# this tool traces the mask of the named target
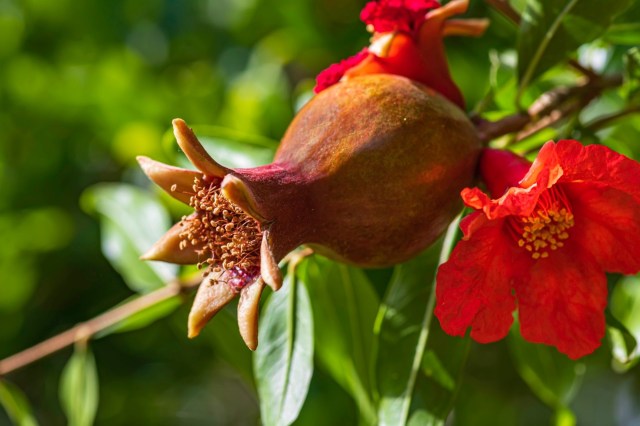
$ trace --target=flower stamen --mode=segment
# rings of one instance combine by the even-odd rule
[[[518,246],[531,253],[532,259],[548,258],[551,252],[564,246],[564,241],[569,238],[568,230],[574,226],[575,222],[567,198],[561,189],[556,187],[542,193],[534,210],[530,216],[511,219],[511,224],[519,233]]]
[[[195,209],[195,216],[183,217],[181,224],[185,228],[180,234],[181,239],[180,248],[185,249],[190,246],[194,247],[199,256],[204,260],[197,264],[198,268],[207,267],[207,274],[212,271],[221,273],[220,280],[226,282],[233,290],[238,291],[248,284],[254,281],[260,274],[260,246],[263,235],[258,222],[221,194],[220,179],[204,176],[194,178],[193,191],[189,204]]]

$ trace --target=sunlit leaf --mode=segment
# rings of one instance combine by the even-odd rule
[[[4,408],[10,419],[16,426],[35,426],[38,424],[34,417],[30,406],[24,394],[14,385],[1,379],[0,381],[0,404]]]
[[[62,372],[60,384],[60,396],[62,407],[67,417],[69,426],[88,426],[92,425],[98,408],[99,394],[98,376],[94,357],[90,350],[84,345],[78,345],[74,353]]]
[[[87,211],[99,215],[101,222],[103,253],[121,275],[130,288],[136,291],[145,292],[161,287],[168,281],[174,278],[177,272],[177,265],[160,262],[146,262],[139,259],[163,234],[170,227],[170,219],[164,207],[150,194],[134,186],[125,184],[98,184],[86,190],[81,200],[83,208]]]
[[[567,57],[581,45],[591,41],[603,34],[614,18],[631,4],[632,0],[608,0],[605,7],[601,0],[529,0],[522,18],[519,35],[518,46],[518,73],[521,89],[526,88],[533,79]]]
[[[361,416],[369,423],[373,423],[376,417],[373,401],[371,375],[373,347],[373,331],[379,300],[368,279],[361,270],[332,261],[320,256],[314,256],[302,262],[300,266],[300,277],[307,286],[313,305],[314,320],[318,325],[315,329],[316,353],[323,366],[339,384],[353,396],[360,410]]]
[[[437,265],[446,259],[452,249],[457,229],[457,220],[449,229],[445,245],[437,244],[414,259],[397,267],[390,286],[381,307],[376,326],[378,338],[376,374],[379,396],[379,425],[420,425],[443,424],[451,409],[459,383],[459,378],[466,362],[469,346],[469,339],[454,338],[445,334],[433,316],[435,302],[434,279]]]
[[[511,351],[513,361],[519,374],[538,398],[550,407],[555,410],[557,418],[570,419],[572,415],[568,407],[580,386],[582,377],[587,369],[583,361],[573,361],[553,347],[541,344],[529,343],[523,339],[516,327],[514,327],[508,337],[509,347]]]
[[[313,316],[308,294],[305,286],[300,284],[295,273],[290,273],[286,278],[282,288],[271,295],[262,313],[259,334],[260,343],[254,355],[254,367],[259,396],[262,422],[265,426],[287,426],[295,421],[306,398],[313,371]]]

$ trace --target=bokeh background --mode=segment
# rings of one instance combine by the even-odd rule
[[[174,163],[179,151],[168,134],[171,118],[180,117],[195,126],[215,126],[252,140],[265,148],[254,156],[267,162],[273,145],[282,135],[296,110],[310,97],[315,75],[326,66],[360,50],[369,38],[358,16],[364,0],[191,0],[0,0],[0,359],[99,314],[135,293],[103,254],[100,224],[84,191],[99,182],[126,182],[154,191],[136,167],[136,154]],[[187,301],[168,317],[140,330],[112,335],[91,343],[99,374],[100,398],[96,424],[211,425],[258,424],[259,410],[251,372],[250,352],[240,346],[231,314],[221,316],[215,328],[192,342],[186,338]],[[554,412],[537,399],[514,368],[505,342],[473,347],[459,399],[458,424],[546,424]],[[479,1],[473,1],[468,16],[489,17],[493,23],[483,39],[446,40],[453,75],[472,107],[491,89],[491,64],[513,45],[516,28]],[[639,424],[640,373],[636,369],[621,377],[611,373],[606,352],[595,357],[573,407],[585,424]],[[12,373],[9,379],[24,391],[42,425],[66,424],[58,394],[60,375],[73,350],[69,349]],[[357,424],[357,407],[349,395],[323,370],[317,368],[298,425]],[[381,296],[391,271],[367,271]],[[183,210],[163,199],[173,216],[179,218]],[[0,411],[0,425],[10,424],[7,415]],[[637,139],[635,147],[621,146],[632,154],[640,145]],[[627,125],[638,133],[636,122]]]

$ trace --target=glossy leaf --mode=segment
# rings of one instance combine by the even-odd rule
[[[449,229],[447,241],[444,245],[438,244],[414,259],[397,267],[379,313],[376,328],[378,339],[376,372],[379,395],[379,425],[422,425],[443,424],[451,409],[459,384],[459,378],[466,361],[470,342],[468,338],[461,339],[446,335],[441,329],[437,320],[433,320],[433,310],[435,302],[434,279],[440,252],[440,261],[446,260],[452,248],[457,229],[457,221]]]
[[[259,332],[259,345],[254,355],[254,365],[255,377],[260,398],[260,407],[262,422],[265,426],[287,426],[294,422],[298,416],[306,397],[313,372],[313,316],[306,287],[300,284],[295,273],[288,273],[282,288],[277,292],[272,293],[263,311]]]
[[[168,281],[174,278],[178,270],[176,265],[160,262],[147,262],[139,259],[164,233],[171,225],[169,216],[164,207],[149,193],[131,185],[123,184],[98,184],[86,190],[81,200],[83,208],[90,213],[98,214],[101,220],[102,242],[102,249],[105,256],[133,291],[146,292],[161,287]]]
[[[373,388],[371,376],[373,358],[373,331],[376,314],[379,304],[379,299],[367,277],[361,270],[332,261],[320,256],[314,256],[303,261],[299,267],[301,277],[308,289],[313,305],[314,320],[318,325],[315,329],[316,353],[322,365],[340,385],[352,395],[358,405],[361,416],[367,424],[374,423],[376,415],[373,403]]]
[[[520,334],[517,327],[513,327],[508,337],[509,346],[513,361],[519,374],[537,397],[554,410],[558,419],[570,419],[572,415],[568,407],[580,385],[582,377],[587,369],[583,361],[571,361],[566,355],[560,353],[553,347],[541,344],[536,344],[525,341]]]
[[[0,380],[0,405],[3,407],[13,424],[17,426],[35,426],[38,424],[34,417],[30,406],[25,396],[16,386],[4,380]]]
[[[529,0],[522,16],[518,42],[518,74],[521,90],[527,87],[531,81],[550,68],[567,57],[581,45],[591,41],[603,34],[614,18],[631,4],[633,0],[608,0],[605,5],[601,0]]]
[[[99,394],[98,376],[94,357],[90,350],[84,345],[78,345],[74,353],[62,372],[60,387],[60,396],[62,407],[67,417],[69,426],[88,426],[92,425],[98,408]]]

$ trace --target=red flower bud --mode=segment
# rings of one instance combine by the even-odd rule
[[[356,55],[331,66],[318,75],[315,90],[316,94],[336,83],[358,76],[373,74],[391,74],[403,76],[419,82],[433,89],[461,108],[465,107],[464,98],[450,76],[444,49],[443,38],[452,35],[478,36],[482,34],[488,25],[488,21],[483,19],[450,19],[454,16],[466,12],[469,0],[454,0],[441,7],[436,0],[380,0],[367,3],[361,13],[361,18],[373,34],[370,46],[362,50]]]
[[[248,169],[229,169],[218,164],[209,156],[183,121],[174,120],[177,141],[199,172],[179,169],[141,158],[140,163],[149,177],[178,199],[194,207],[195,212],[176,225],[150,251],[144,258],[174,262],[207,265],[208,274],[196,297],[190,318],[190,335],[194,336],[214,314],[237,294],[241,294],[238,317],[242,334],[251,350],[257,345],[257,303],[265,282],[277,290],[282,282],[277,263],[288,253],[304,243],[327,256],[357,265],[370,267],[391,265],[408,259],[433,242],[442,232],[460,207],[457,193],[472,181],[480,145],[473,126],[458,108],[430,90],[405,78],[389,75],[372,75],[352,79],[322,92],[301,110],[288,129],[272,164]]]

